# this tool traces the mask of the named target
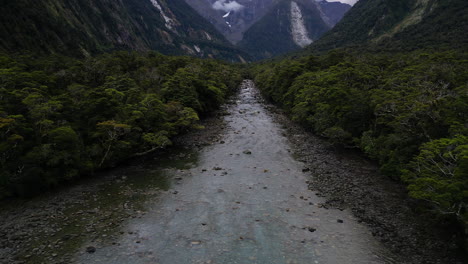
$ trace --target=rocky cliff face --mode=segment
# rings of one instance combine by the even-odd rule
[[[248,52],[257,59],[267,58],[284,53],[299,49],[308,45],[319,38],[324,33],[332,28],[343,16],[351,6],[337,2],[330,3],[324,0],[299,0],[295,1],[287,0],[184,0],[213,24],[226,38]]]
[[[324,15],[324,20],[326,20],[329,25],[334,26],[339,22],[350,9],[351,7],[350,5],[341,3],[339,2],[328,2],[325,0],[318,0],[319,5]]]
[[[245,32],[247,31],[258,22],[274,8],[286,0],[184,0],[213,24],[227,39],[233,43],[239,43],[244,37]],[[320,16],[328,26],[332,27],[342,18],[344,14],[351,6],[337,2],[330,3],[324,0],[309,0],[301,2],[305,5],[314,5],[319,11]]]
[[[186,0],[186,2],[212,23],[227,39],[233,43],[236,43],[242,40],[244,32],[264,16],[274,4],[278,0],[237,0],[233,1],[227,0]]]
[[[172,55],[193,55],[203,57],[210,57],[236,61],[242,60],[246,55],[236,49],[208,22],[182,0],[44,0],[40,1],[26,0],[16,0],[3,2],[0,8],[0,49],[9,52],[18,52],[27,51],[44,54],[56,53],[71,54],[79,56],[118,49],[125,49],[142,51],[153,50]]]
[[[257,59],[261,59],[268,58],[296,50],[307,46],[315,41],[334,26],[334,19],[327,15],[327,12],[333,13],[330,8],[325,12],[321,3],[319,2],[307,0],[284,0],[277,1],[275,5],[270,8],[269,12],[250,28],[245,32],[243,40],[238,45],[247,51]]]

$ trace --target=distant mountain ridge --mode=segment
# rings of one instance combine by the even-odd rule
[[[218,0],[185,0],[187,4],[193,7],[199,14],[203,16],[209,21],[230,41],[235,44],[242,40],[244,32],[263,17],[267,13],[277,0],[238,0],[234,1]]]
[[[247,47],[252,52],[256,52],[255,47],[256,43],[249,43],[252,41],[258,41],[252,36],[253,32],[247,33],[252,30],[258,34],[259,32],[258,28],[261,27],[265,36],[259,36],[259,45],[263,45],[260,39],[268,39],[269,31],[275,31],[278,26],[278,21],[282,21],[288,23],[291,17],[290,12],[280,12],[278,8],[285,8],[285,3],[291,1],[285,0],[184,0],[209,21],[229,40],[233,43],[237,43],[242,47]],[[300,6],[299,10],[305,17],[318,16],[326,26],[328,30],[336,24],[352,6],[338,2],[328,2],[325,0],[298,0],[297,2]],[[276,55],[275,50],[284,50],[281,48],[276,49],[272,47],[262,52],[266,54]],[[275,15],[276,19],[263,17],[267,16],[272,16],[273,8],[283,16]],[[288,51],[294,49],[298,49],[297,45],[290,45],[291,48],[284,49]],[[311,31],[322,31],[322,25],[319,25],[317,29],[311,29]],[[309,38],[316,39],[317,35],[313,32]],[[244,39],[245,34],[249,34],[247,40]],[[307,10],[301,11],[306,6]],[[283,33],[281,37],[287,37]],[[261,26],[256,25],[261,23]]]
[[[44,54],[50,54],[57,53],[81,56],[99,52],[123,49],[142,51],[155,50],[170,55],[192,55],[202,57],[209,57],[234,61],[248,60],[248,56],[234,47],[207,21],[182,0],[43,0],[39,1],[27,0],[4,1],[0,8],[0,49],[9,52],[29,51]]]
[[[332,26],[333,27],[339,22],[350,9],[351,7],[350,5],[339,2],[329,2],[325,0],[320,0],[316,2],[318,2],[325,16],[328,21],[328,24]]]
[[[324,35],[321,39],[309,48],[318,51],[329,50],[334,48],[351,47],[359,48],[364,47],[376,49],[397,50],[412,50],[422,48],[457,48],[466,49],[468,45],[468,1],[464,0],[360,0],[332,30]]]
[[[339,3],[329,3],[325,1],[295,0],[281,0],[275,2],[276,4],[270,8],[269,12],[250,28],[245,32],[243,40],[239,43],[239,47],[245,50],[251,54],[257,59],[261,59],[268,58],[303,48],[317,40],[325,33],[331,29],[341,18],[351,6]]]

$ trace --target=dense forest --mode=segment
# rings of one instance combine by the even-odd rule
[[[265,96],[285,109],[293,119],[315,133],[324,137],[336,144],[352,148],[357,148],[380,164],[381,172],[396,180],[400,180],[407,184],[410,196],[426,202],[425,206],[440,216],[448,216],[468,226],[468,54],[464,52],[450,51],[443,52],[427,51],[420,51],[408,53],[361,53],[339,50],[335,50],[321,56],[306,56],[300,59],[271,62],[257,65],[253,68],[256,82]]]
[[[227,96],[241,82],[241,76],[234,66],[212,60],[204,60],[186,57],[170,57],[155,53],[140,54],[127,52],[117,52],[81,60],[58,56],[36,58],[32,56],[10,57],[4,54],[0,59],[0,198],[13,195],[30,196],[51,188],[63,182],[75,179],[83,175],[89,175],[99,169],[113,166],[118,162],[131,157],[146,154],[171,144],[171,138],[193,128],[199,128],[198,118],[219,107]]]
[[[182,0],[161,1],[162,7],[151,1],[43,1],[20,0],[3,5],[0,29],[0,98],[0,200],[15,197],[32,197],[129,160],[155,152],[170,146],[176,137],[196,129],[202,129],[200,119],[213,113],[233,94],[247,75],[253,80],[265,98],[282,108],[291,119],[338,148],[349,148],[378,164],[381,173],[402,185],[402,200],[411,200],[411,208],[431,214],[438,222],[465,232],[465,246],[468,251],[468,112],[468,17],[466,0],[360,0],[334,29],[326,33],[328,26],[320,17],[319,10],[303,7],[308,11],[302,18],[317,42],[296,53],[246,65],[247,61],[267,58],[293,50],[299,47],[292,40],[280,36],[291,31],[291,1],[282,1],[247,32],[237,47],[227,42],[221,34]],[[313,234],[317,228],[308,226],[301,229]],[[202,240],[188,242],[191,247],[201,245]],[[233,64],[214,59],[246,63]],[[249,149],[242,154],[254,156]],[[225,170],[217,165],[213,170]],[[216,194],[226,192],[218,188]],[[186,54],[200,57],[177,56]],[[274,190],[266,186],[261,190]]]

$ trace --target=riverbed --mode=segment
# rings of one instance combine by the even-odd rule
[[[388,255],[384,248],[373,238],[369,230],[355,220],[349,212],[335,209],[327,209],[322,206],[324,201],[307,188],[307,178],[303,172],[303,165],[293,158],[286,138],[282,135],[282,131],[256,97],[256,91],[252,82],[246,81],[242,86],[237,101],[228,108],[226,118],[227,128],[218,143],[205,148],[199,153],[198,161],[181,176],[175,171],[171,172],[178,180],[179,184],[172,186],[170,192],[160,195],[147,206],[145,216],[130,221],[125,228],[125,234],[119,238],[116,245],[95,245],[100,248],[93,254],[82,254],[77,258],[78,263],[274,263],[387,263]]]
[[[291,139],[291,132],[263,102],[253,83],[247,80],[241,85],[239,93],[220,112],[221,118],[195,136],[188,136],[188,144],[179,144],[166,153],[147,157],[102,173],[92,181],[88,179],[69,188],[32,200],[3,205],[2,218],[0,223],[1,263],[181,263],[257,263],[262,264],[303,263],[401,263],[403,258],[390,251],[388,245],[376,236],[375,231],[344,204],[331,205],[326,193],[319,193],[313,184],[317,181],[315,170],[298,153],[298,142]],[[320,162],[323,166],[336,166],[329,163],[321,157]]]

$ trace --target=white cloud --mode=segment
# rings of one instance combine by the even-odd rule
[[[352,5],[353,5],[357,2],[359,1],[357,0],[326,0],[329,2],[339,2],[346,3]]]
[[[234,11],[238,11],[244,8],[244,6],[240,4],[236,1],[222,0],[218,0],[211,6],[216,10],[222,10],[226,12]]]

